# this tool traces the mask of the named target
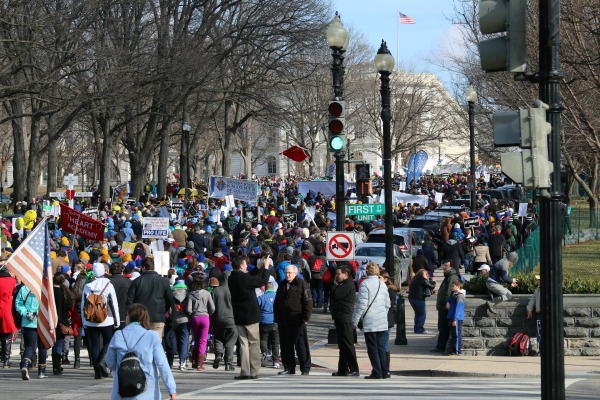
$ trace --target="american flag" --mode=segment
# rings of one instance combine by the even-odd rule
[[[55,328],[57,324],[57,314],[54,297],[53,286],[52,261],[50,255],[50,249],[49,232],[45,218],[38,225],[27,237],[7,261],[6,266],[18,279],[22,281],[39,301],[38,320],[37,328],[39,337],[47,349],[53,346],[56,340]]]
[[[400,24],[415,24],[415,22],[411,17],[399,12],[399,16]]]

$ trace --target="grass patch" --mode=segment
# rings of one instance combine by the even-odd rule
[[[600,280],[600,240],[590,241],[575,245],[569,245],[563,248],[562,256],[563,274],[565,276],[584,278],[590,278],[596,280]]]

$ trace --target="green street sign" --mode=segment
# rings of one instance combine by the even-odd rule
[[[385,204],[346,204],[346,215],[380,215],[385,213]]]
[[[356,218],[356,222],[360,222],[371,221],[375,220],[375,215],[365,214],[361,215],[357,215]]]

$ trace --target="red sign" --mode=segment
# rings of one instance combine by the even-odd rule
[[[66,198],[69,200],[73,200],[75,195],[75,190],[66,190]]]
[[[88,239],[98,241],[104,239],[104,224],[88,216],[73,209],[62,203],[60,203],[61,210],[60,223],[62,231],[73,233]]]

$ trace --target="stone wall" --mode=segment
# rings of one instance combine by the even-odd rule
[[[511,301],[501,303],[493,307],[493,312],[489,310],[487,303],[489,297],[479,296],[467,296],[466,302],[465,318],[463,326],[463,355],[507,355],[507,340],[517,332],[527,332],[531,339],[532,349],[537,350],[536,329],[536,323],[534,319],[527,319],[526,306],[532,295],[514,295]],[[565,355],[574,356],[600,356],[600,295],[563,295]]]

